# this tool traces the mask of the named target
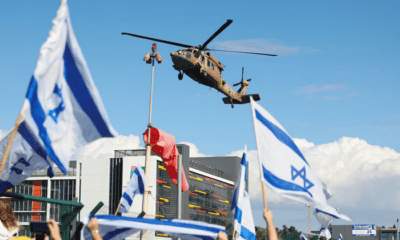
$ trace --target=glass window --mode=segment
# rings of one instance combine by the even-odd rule
[[[208,60],[207,63],[208,67],[210,67],[210,60]]]
[[[214,71],[214,64],[212,62],[211,66],[212,64],[212,68]]]

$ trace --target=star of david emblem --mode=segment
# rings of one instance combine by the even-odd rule
[[[306,178],[306,170],[304,166],[301,170],[297,170],[295,167],[291,166],[291,170],[292,180],[294,180],[298,177],[302,178],[304,182],[304,189],[308,190],[309,189],[314,186],[314,184]]]
[[[54,90],[52,91],[61,99],[60,104],[54,109],[49,111],[49,115],[57,124],[57,120],[58,116],[65,108],[64,102],[62,97],[61,88],[60,89],[56,83]]]

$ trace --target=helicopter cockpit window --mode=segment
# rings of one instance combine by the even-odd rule
[[[205,62],[205,57],[203,55],[201,58],[202,63],[204,64]]]
[[[193,54],[194,54],[197,59],[199,55],[198,56],[198,51],[197,50],[193,50]]]
[[[214,71],[214,64],[212,62],[211,66],[212,64],[212,68]]]
[[[209,59],[207,63],[208,67],[210,67],[210,61]]]

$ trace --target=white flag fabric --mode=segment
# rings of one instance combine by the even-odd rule
[[[302,232],[301,235],[301,240],[308,240],[308,239],[307,236],[306,238]]]
[[[40,145],[35,137],[26,126],[25,122],[22,122],[19,127],[10,150],[10,153],[4,166],[0,181],[0,192],[3,192],[14,187],[26,179],[36,171],[48,167],[48,172],[49,178],[53,176],[52,168],[50,164],[52,160],[47,158],[46,152]],[[12,129],[0,142],[0,159],[2,159],[12,133]]]
[[[166,233],[171,236],[177,237],[183,239],[189,239],[198,240],[202,239],[209,240],[217,239],[219,231],[226,232],[225,227],[198,221],[184,220],[173,219],[171,220],[147,219],[107,215],[96,215],[94,216],[89,216],[83,221],[86,225],[92,217],[96,217],[98,220],[99,228],[99,232],[103,239],[104,240],[118,240],[126,238],[143,229],[159,231]],[[91,233],[85,227],[84,236],[85,239],[92,239]]]
[[[343,240],[342,234],[341,235],[340,233],[339,240]]]
[[[136,194],[138,194],[143,195],[145,186],[146,178],[145,174],[142,168],[139,164],[135,169],[130,181],[129,185],[126,190],[123,194],[120,201],[121,203],[119,210],[120,213],[128,213],[132,204],[134,198]]]
[[[254,222],[251,209],[250,200],[249,196],[245,189],[247,180],[247,166],[248,166],[246,158],[246,149],[242,157],[241,165],[239,175],[239,179],[236,186],[232,202],[231,209],[233,213],[234,211],[235,216],[235,220],[234,225],[236,233],[236,239],[243,240],[254,240],[256,239]]]
[[[318,207],[321,210],[338,218],[351,221],[347,216],[337,213],[334,208],[327,204],[327,199],[331,196],[322,180],[314,173],[305,158],[284,128],[280,125],[278,121],[262,107],[251,99],[251,105],[255,131],[258,153],[262,168],[264,182],[269,188],[283,196],[297,201]]]
[[[326,237],[327,240],[331,239],[332,238],[329,226],[327,228],[321,227],[320,231],[319,232],[319,237]]]
[[[29,85],[24,104],[23,118],[27,125],[37,137],[40,144],[45,150],[47,154],[63,172],[67,173],[69,161],[77,156],[78,151],[91,142],[102,137],[112,137],[117,135],[110,123],[96,87],[93,81],[73,31],[66,0],[62,0],[53,22],[53,26],[46,41],[41,48],[34,72]]]

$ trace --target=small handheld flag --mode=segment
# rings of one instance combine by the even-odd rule
[[[245,189],[246,184],[247,180],[247,166],[248,164],[246,160],[246,149],[242,157],[241,165],[239,175],[239,179],[235,190],[233,199],[231,209],[235,214],[235,224],[234,224],[236,235],[236,239],[243,240],[254,240],[256,239],[254,223],[251,208],[249,196]]]
[[[123,194],[120,201],[120,205],[119,212],[122,213],[128,213],[132,204],[134,198],[136,194],[138,194],[143,195],[145,186],[146,178],[145,174],[142,169],[142,168],[139,164],[135,169],[130,181],[130,182],[126,190]]]

